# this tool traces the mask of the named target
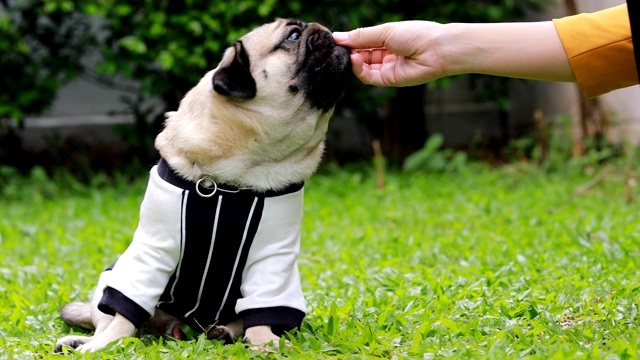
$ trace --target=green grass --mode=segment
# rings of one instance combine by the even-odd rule
[[[582,195],[571,199],[571,194],[593,176],[574,171],[547,175],[528,168],[513,167],[490,171],[471,168],[456,174],[388,174],[385,190],[377,190],[371,169],[324,171],[307,182],[300,271],[310,311],[299,332],[289,337],[291,345],[271,353],[249,350],[241,343],[226,346],[194,334],[186,341],[149,337],[125,339],[94,355],[53,355],[56,339],[81,330],[67,327],[58,317],[58,308],[68,301],[87,299],[101,269],[127,247],[137,222],[138,208],[147,181],[143,175],[131,185],[122,179],[111,182],[99,179],[90,187],[83,187],[69,179],[48,180],[40,174],[3,185],[0,208],[0,358],[18,359],[57,358],[195,359],[216,357],[237,358],[531,358],[535,359],[596,358],[626,359],[640,357],[639,311],[640,297],[640,205],[626,202],[623,176],[615,170]]]

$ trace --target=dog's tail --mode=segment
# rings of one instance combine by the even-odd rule
[[[74,326],[80,327],[89,330],[95,330],[95,327],[91,319],[91,303],[73,302],[62,307],[60,314],[63,320],[69,325]]]

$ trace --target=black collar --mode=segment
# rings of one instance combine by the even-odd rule
[[[298,183],[289,185],[283,189],[277,190],[268,190],[264,192],[260,192],[252,189],[238,187],[220,183],[217,183],[217,190],[224,194],[247,194],[257,196],[274,197],[296,192],[302,188],[305,182]],[[157,169],[159,176],[165,181],[179,188],[190,191],[196,191],[196,182],[187,180],[179,176],[169,165],[164,158],[160,158]],[[203,192],[211,191],[212,190],[204,189]]]

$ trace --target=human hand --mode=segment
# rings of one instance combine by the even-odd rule
[[[336,43],[353,49],[351,56],[353,73],[364,83],[381,86],[412,86],[432,81],[446,75],[443,61],[436,41],[443,25],[437,23],[425,21],[402,21],[383,24],[371,27],[355,29],[349,32],[336,32],[332,34]]]

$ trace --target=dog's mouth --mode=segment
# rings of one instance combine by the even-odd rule
[[[334,44],[327,56],[325,61],[318,67],[316,67],[316,71],[322,71],[324,66],[329,65],[332,69],[332,71],[336,71],[348,73],[348,71],[350,68],[350,49],[345,47]]]
[[[343,71],[348,70],[350,63],[350,49],[336,44],[330,32],[318,30],[307,36],[305,53],[307,65],[307,70],[323,71],[326,66],[332,68],[328,71]]]
[[[334,106],[346,88],[351,68],[350,49],[336,44],[330,32],[315,29],[303,35],[304,47],[299,54],[302,60],[297,75],[298,81],[307,92],[307,96],[312,106],[328,111]]]

